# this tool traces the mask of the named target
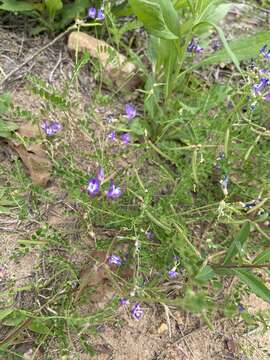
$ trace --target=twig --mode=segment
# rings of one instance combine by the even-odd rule
[[[53,77],[54,73],[61,62],[62,60],[62,53],[60,50],[59,55],[59,57],[57,62],[53,69],[52,70],[49,76],[49,83],[52,83],[53,79]]]
[[[40,54],[55,43],[63,37],[68,33],[73,30],[77,29],[77,24],[71,26],[66,30],[53,39],[52,41],[45,45],[30,56],[21,64],[18,66],[5,76],[5,78],[0,82],[0,86],[3,86],[6,81],[12,76],[26,65],[37,56]]]

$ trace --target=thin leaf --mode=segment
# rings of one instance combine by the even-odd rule
[[[268,249],[264,251],[258,255],[256,257],[253,261],[252,264],[262,264],[268,262],[270,259],[270,248],[268,248]]]
[[[249,270],[241,269],[234,269],[233,272],[236,276],[238,276],[240,280],[244,283],[259,297],[265,301],[269,303],[270,303],[270,290],[266,287],[262,281],[251,272]]]
[[[237,57],[231,49],[225,37],[223,30],[218,26],[215,23],[207,21],[201,21],[194,26],[194,29],[201,26],[207,25],[215,28],[219,35],[221,41],[222,41],[224,48],[227,53],[229,57],[235,65],[239,72],[241,72],[240,64],[238,59]]]
[[[0,310],[0,321],[4,319],[8,316],[13,312],[13,309],[2,309],[4,310]]]
[[[240,252],[244,244],[248,238],[250,231],[250,224],[249,222],[245,222],[240,231],[232,243],[227,252],[226,256],[224,260],[224,264],[228,264],[236,254]]]

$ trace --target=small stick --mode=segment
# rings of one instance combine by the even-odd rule
[[[55,43],[63,37],[68,33],[73,30],[77,29],[77,24],[71,26],[66,30],[53,39],[52,41],[45,45],[30,56],[22,63],[11,71],[12,72],[8,73],[0,83],[0,86],[3,86],[6,81],[13,75],[21,69],[37,56],[40,54]]]
[[[52,70],[49,76],[49,83],[52,83],[53,79],[53,76],[57,68],[61,62],[62,60],[62,53],[61,50],[59,53],[59,57],[57,62],[53,69]]]

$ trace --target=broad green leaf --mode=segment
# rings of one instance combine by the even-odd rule
[[[204,13],[203,20],[205,20],[205,21],[217,24],[222,20],[224,19],[224,18],[232,7],[236,5],[237,4],[231,3],[222,3],[224,4],[216,5],[211,5],[205,14]]]
[[[214,270],[208,265],[207,265],[202,268],[201,268],[197,274],[194,279],[199,282],[205,282],[211,279],[215,274]]]
[[[261,279],[260,279],[254,275],[251,271],[244,269],[233,269],[233,273],[237,276],[238,276],[240,280],[246,284],[257,296],[269,303],[270,303],[270,291],[264,284]]]
[[[268,248],[268,249],[264,251],[258,255],[256,257],[253,261],[252,264],[262,264],[266,262],[269,262],[270,258],[270,248]]]
[[[10,0],[1,0],[1,2],[0,9],[12,12],[23,12],[32,11],[36,9],[36,7],[32,4],[28,2],[24,1]]]
[[[248,238],[250,231],[250,224],[249,222],[245,222],[240,231],[237,235],[235,239],[233,241],[228,250],[224,260],[224,264],[226,264],[230,263],[232,259],[236,254],[240,252],[243,246],[243,245]]]
[[[142,21],[147,30],[157,37],[165,39],[177,39],[179,36],[179,21],[177,13],[174,8],[170,0],[129,0],[129,2],[135,15]]]
[[[249,59],[256,57],[259,53],[259,49],[265,44],[270,41],[270,31],[265,31],[263,32],[258,32],[257,34],[245,37],[229,42],[229,46],[232,51],[238,59],[239,61]],[[202,61],[200,65],[205,65],[218,63],[224,61],[229,61],[230,57],[226,50],[222,49],[214,53],[207,58]]]
[[[132,9],[128,2],[128,0],[126,0],[121,3],[117,5],[113,5],[112,8],[112,13],[116,16],[130,16],[132,13]]]
[[[62,0],[45,0],[45,5],[49,13],[50,18],[54,18],[55,15],[57,11],[61,10],[63,6],[63,4]]]
[[[81,14],[83,14],[89,5],[89,1],[87,0],[75,0],[75,1],[68,4],[64,5],[63,9],[61,13],[62,18],[59,24],[59,28],[63,28],[71,22],[77,17]]]

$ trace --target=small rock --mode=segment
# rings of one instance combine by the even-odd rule
[[[163,333],[168,331],[168,327],[167,324],[163,323],[162,323],[158,329],[158,334],[163,334]]]
[[[83,51],[87,50],[91,55],[93,57],[99,60],[103,66],[106,77],[112,80],[120,90],[123,89],[127,89],[132,90],[136,89],[141,82],[141,80],[137,73],[137,69],[135,65],[127,60],[127,58],[105,42],[97,39],[85,33],[75,31],[70,34],[68,40],[68,48],[72,50],[79,51]]]

